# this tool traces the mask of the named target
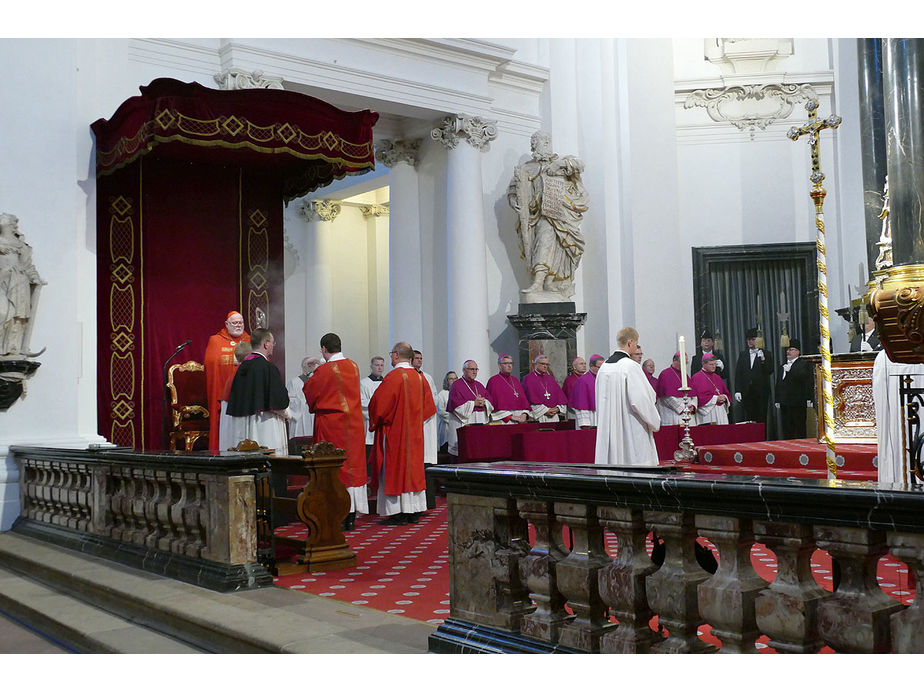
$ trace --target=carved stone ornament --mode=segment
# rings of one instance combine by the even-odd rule
[[[403,138],[395,140],[383,140],[377,143],[376,150],[376,160],[382,163],[388,168],[392,168],[398,163],[403,162],[415,167],[419,161],[419,149],[421,145],[421,139],[408,139]]]
[[[39,275],[32,261],[32,250],[19,229],[17,216],[5,213],[0,215],[0,411],[6,410],[18,399],[25,396],[25,382],[41,364],[30,359],[44,352],[44,348],[34,354],[30,352],[29,344],[41,287],[46,284]]]
[[[719,68],[723,75],[757,74],[780,70],[778,63],[793,55],[794,43],[792,38],[713,38],[705,40],[704,58]]]
[[[389,216],[389,206],[386,204],[370,204],[368,205],[361,205],[360,210],[364,218],[373,217]]]
[[[466,139],[472,147],[479,151],[484,152],[488,150],[490,142],[497,137],[497,120],[487,120],[477,116],[460,115],[446,116],[439,125],[431,130],[431,138],[450,149],[454,149],[461,139]]]
[[[214,79],[221,90],[253,89],[253,88],[284,89],[281,77],[269,77],[259,70],[250,72],[237,69],[230,69],[214,75]]]
[[[313,221],[316,214],[322,221],[334,221],[342,210],[342,206],[339,201],[329,200],[302,200],[301,204],[297,211],[308,221]]]
[[[692,92],[687,98],[684,104],[685,109],[700,107],[705,108],[710,118],[717,123],[727,122],[744,132],[749,132],[752,140],[757,129],[764,130],[772,123],[786,118],[791,114],[796,104],[804,101],[817,100],[818,96],[811,85],[766,84],[758,85],[733,86],[720,89],[703,89]]]

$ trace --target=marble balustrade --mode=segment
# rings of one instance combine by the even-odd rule
[[[255,480],[269,473],[268,457],[261,453],[142,453],[124,449],[74,450],[14,446],[11,450],[20,467],[21,515],[14,525],[14,531],[223,592],[272,584],[272,576],[258,560],[257,499]]]
[[[589,465],[550,465],[507,462],[432,467],[426,474],[448,492],[451,617],[430,637],[431,652],[507,652],[692,653],[717,651],[697,636],[698,627],[707,623],[721,643],[719,653],[753,653],[763,634],[779,653],[811,653],[826,646],[843,653],[924,652],[924,490],[864,482],[705,475],[671,469],[618,468]],[[918,581],[914,602],[907,607],[883,592],[876,580],[877,561],[888,552],[906,563]],[[840,583],[832,593],[819,586],[811,573],[811,554],[819,548],[828,551],[840,567]],[[754,571],[749,554],[756,541],[776,554],[778,574],[769,584]],[[718,566],[713,575],[699,566],[694,548],[698,536],[709,540],[718,550]],[[664,561],[656,566],[646,552],[646,537],[651,530],[664,540]],[[606,552],[604,531],[617,536],[615,557]],[[648,626],[653,615],[658,615],[659,631]],[[530,524],[536,537],[530,545]]]

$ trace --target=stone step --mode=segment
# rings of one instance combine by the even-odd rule
[[[292,590],[273,587],[229,593],[220,593],[121,565],[17,534],[13,531],[0,534],[0,568],[121,619],[207,653],[426,653],[428,636],[435,631],[434,625]],[[39,630],[43,630],[27,618],[15,616]]]
[[[79,653],[111,654],[116,653],[139,654],[172,654],[201,653],[201,650],[85,603],[74,597],[59,592],[47,586],[0,567],[0,610],[29,625],[43,636]]]

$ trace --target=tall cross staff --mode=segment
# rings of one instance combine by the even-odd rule
[[[835,129],[842,123],[842,117],[833,114],[824,120],[817,117],[818,102],[810,99],[805,106],[810,120],[801,126],[791,128],[788,132],[788,137],[795,142],[803,135],[809,134],[812,171],[810,177],[813,186],[809,194],[815,205],[815,223],[817,231],[816,241],[817,257],[821,346],[823,381],[823,400],[824,437],[827,447],[826,462],[829,479],[836,478],[836,466],[835,447],[833,437],[834,424],[829,322],[828,317],[825,248],[823,204],[826,192],[821,184],[825,177],[820,168],[820,155],[819,136],[821,131],[828,128]]]

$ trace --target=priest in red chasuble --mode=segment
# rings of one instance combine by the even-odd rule
[[[366,478],[365,432],[360,391],[360,371],[357,364],[343,355],[340,336],[328,332],[320,340],[321,353],[326,362],[317,367],[303,385],[303,390],[309,410],[315,415],[313,436],[315,441],[326,441],[345,451],[346,457],[338,475],[350,495],[350,512],[343,524],[343,530],[348,531],[355,529],[355,513],[368,514],[368,500],[366,488]]]
[[[209,450],[219,450],[219,426],[221,415],[220,400],[228,381],[235,374],[234,350],[238,343],[250,341],[250,337],[244,330],[244,318],[238,311],[232,311],[227,314],[224,328],[210,337],[205,352],[204,360],[209,408],[210,429],[209,438]]]
[[[424,469],[424,421],[435,414],[436,408],[428,382],[414,369],[411,362],[415,353],[408,343],[400,342],[394,346],[390,355],[393,368],[384,378],[372,396],[368,407],[370,428],[375,434],[373,464],[379,475],[377,503],[378,514],[384,516],[381,524],[394,525],[415,524],[426,509],[426,485]]]

